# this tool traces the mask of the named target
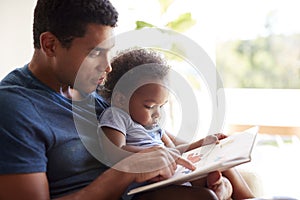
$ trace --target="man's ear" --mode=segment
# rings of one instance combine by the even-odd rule
[[[40,43],[41,49],[45,52],[47,56],[51,57],[55,56],[55,52],[58,39],[57,40],[56,36],[49,32],[45,32],[40,35]]]
[[[114,92],[113,94],[112,101],[112,105],[122,108],[126,108],[125,107],[127,104],[127,98],[123,93],[119,92]]]

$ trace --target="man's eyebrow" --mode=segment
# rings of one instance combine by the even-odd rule
[[[115,45],[116,44],[112,44],[112,45],[105,48],[104,47],[100,47],[96,46],[96,47],[90,49],[90,50],[101,51],[108,51],[112,49]]]
[[[91,48],[88,50],[93,51],[91,50],[96,51],[107,51],[111,49],[112,48],[107,48],[97,47],[93,47],[95,48]]]

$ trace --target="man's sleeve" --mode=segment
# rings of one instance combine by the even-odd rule
[[[45,136],[45,128],[41,118],[30,101],[22,96],[10,91],[1,90],[0,97],[1,112],[0,121],[0,174],[21,173],[44,172],[46,171],[46,165],[47,161],[46,152],[47,144]]]

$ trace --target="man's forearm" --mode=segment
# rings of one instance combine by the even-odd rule
[[[81,199],[88,200],[119,200],[122,195],[127,188],[134,179],[134,176],[128,173],[123,173],[114,169],[108,169],[90,184],[84,188],[76,192],[57,199],[55,200],[83,200]]]

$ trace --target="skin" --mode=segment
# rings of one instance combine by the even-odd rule
[[[123,94],[119,94],[119,97],[115,98],[114,103],[117,106],[128,112],[133,120],[145,127],[152,127],[156,125],[160,119],[160,115],[161,109],[168,101],[168,90],[161,85],[157,84],[146,84],[137,89],[131,96],[129,102],[127,97]],[[115,145],[127,151],[134,152],[138,152],[146,148],[143,147],[131,146],[126,145],[126,138],[123,133],[111,128],[107,127],[102,127],[105,134]],[[168,142],[172,144],[168,136],[164,136],[163,141]]]
[[[113,41],[107,41],[113,34],[113,30],[111,27],[92,24],[88,26],[85,36],[81,38],[75,38],[72,45],[69,49],[62,47],[59,41],[51,32],[46,32],[40,35],[41,50],[35,50],[33,57],[29,65],[29,68],[35,76],[39,78],[44,83],[59,93],[61,85],[69,85],[82,92],[89,93],[95,90],[98,80],[104,78],[106,74],[112,70],[108,58],[108,52],[114,44]]]
[[[119,93],[120,97],[115,100],[114,105],[128,112],[131,116],[132,120],[142,125],[147,128],[148,127],[150,128],[156,126],[160,120],[162,107],[168,102],[169,93],[168,89],[161,85],[157,83],[150,83],[142,86],[135,91],[130,98],[123,95]],[[209,136],[192,143],[187,143],[178,139],[171,134],[167,133],[162,136],[162,140],[165,146],[170,148],[174,148],[178,150],[181,154],[185,152],[208,144],[217,143],[219,139],[227,138],[224,134],[217,134]],[[123,133],[117,130],[113,129],[109,127],[102,127],[103,130],[107,137],[117,146],[127,151],[134,152],[138,152],[146,148],[145,147],[137,146],[132,146],[126,145],[126,138]],[[128,104],[123,102],[128,102],[128,99],[130,99]]]
[[[105,26],[93,24],[88,24],[85,36],[81,38],[75,38],[69,49],[63,48],[57,38],[49,32],[41,34],[40,39],[41,49],[35,49],[33,57],[29,65],[31,71],[37,78],[56,92],[60,92],[60,88],[68,85],[86,93],[94,91],[96,87],[95,83],[112,70],[108,60],[108,50],[112,47],[113,43],[109,42],[105,42],[113,33],[113,29],[109,26]],[[97,178],[89,185],[78,191],[57,199],[63,200],[72,199],[83,199],[87,200],[92,199],[119,199],[129,184],[135,181],[140,182],[148,180],[156,177],[169,178],[174,172],[178,163],[188,168],[193,170],[194,166],[189,162],[179,157],[179,155],[173,152],[169,152],[161,148],[153,148],[145,151],[153,151],[156,155],[155,161],[148,161],[165,167],[160,169],[145,173],[125,173],[127,169],[132,168],[141,164],[143,159],[138,155],[133,155],[121,161],[120,166],[125,167],[124,171],[119,171],[112,168],[106,171]],[[15,199],[46,200],[50,199],[48,180],[45,172],[39,173],[0,175],[0,199]],[[90,51],[96,48],[101,48],[101,52],[94,51]],[[79,84],[74,84],[77,79]]]
[[[157,84],[146,84],[135,91],[131,97],[129,103],[129,112],[132,119],[145,127],[150,127],[150,128],[158,124],[158,122],[161,116],[161,108],[168,102],[168,98],[169,94],[167,89],[161,85]]]
[[[70,86],[82,92],[88,93],[94,91],[96,87],[95,82],[102,79],[111,69],[108,59],[108,50],[113,46],[113,42],[105,42],[114,32],[112,27],[93,24],[89,24],[85,35],[81,38],[75,38],[69,49],[63,48],[57,38],[51,32],[45,32],[41,34],[40,39],[41,49],[35,49],[33,57],[29,65],[29,68],[36,78],[55,91],[60,93],[60,89]],[[74,200],[78,199],[83,200],[108,199],[110,200],[119,199],[130,183],[134,182],[141,182],[158,177],[165,179],[171,177],[176,169],[177,164],[182,165],[194,171],[195,167],[190,162],[181,158],[179,154],[160,147],[155,147],[141,151],[141,153],[147,153],[152,152],[155,159],[145,160],[143,154],[135,154],[122,160],[115,166],[106,171],[87,186],[71,194],[56,199],[65,200]],[[38,173],[0,175],[0,199],[45,200],[50,200],[48,179],[45,172]],[[189,199],[195,199],[204,196],[208,199],[216,199],[215,195],[205,189],[198,189],[192,193],[190,189],[181,190],[181,195],[185,196]],[[153,199],[155,193],[160,198],[165,199],[172,194],[176,194],[176,190],[170,186],[169,190],[158,190],[154,193],[146,193],[137,198],[144,199]],[[130,170],[143,164],[164,166],[162,168],[148,172],[130,173]],[[90,54],[94,48],[101,48],[101,53],[98,55],[97,51]]]
[[[234,169],[230,169],[225,171],[223,175],[219,172],[213,172],[209,174],[207,178],[203,178],[192,182],[192,186],[198,186],[195,188],[187,188],[175,186],[162,189],[162,191],[147,192],[138,196],[137,199],[171,199],[169,198],[175,199],[178,197],[178,193],[173,191],[189,192],[189,199],[195,199],[200,196],[207,200],[213,197],[204,198],[203,194],[199,195],[193,193],[204,192],[206,186],[217,194],[216,199],[229,199],[231,196],[235,199],[245,199],[254,197],[251,191],[239,173]],[[133,120],[146,127],[151,127],[157,123],[160,117],[161,109],[168,101],[168,92],[166,88],[159,84],[147,84],[137,89],[131,96],[128,104],[126,103],[126,96],[121,94],[115,99],[114,105],[128,111]],[[221,139],[228,137],[220,133],[213,136],[202,139],[190,144],[186,144],[186,143],[177,139],[170,134],[165,134],[162,140],[167,147],[177,148],[181,153],[204,145],[214,143]],[[146,148],[142,147],[132,146],[126,145],[126,138],[123,133],[108,127],[102,127],[105,134],[115,145],[127,151],[134,152],[141,152]],[[158,181],[165,178],[159,176],[151,179],[154,181]]]

